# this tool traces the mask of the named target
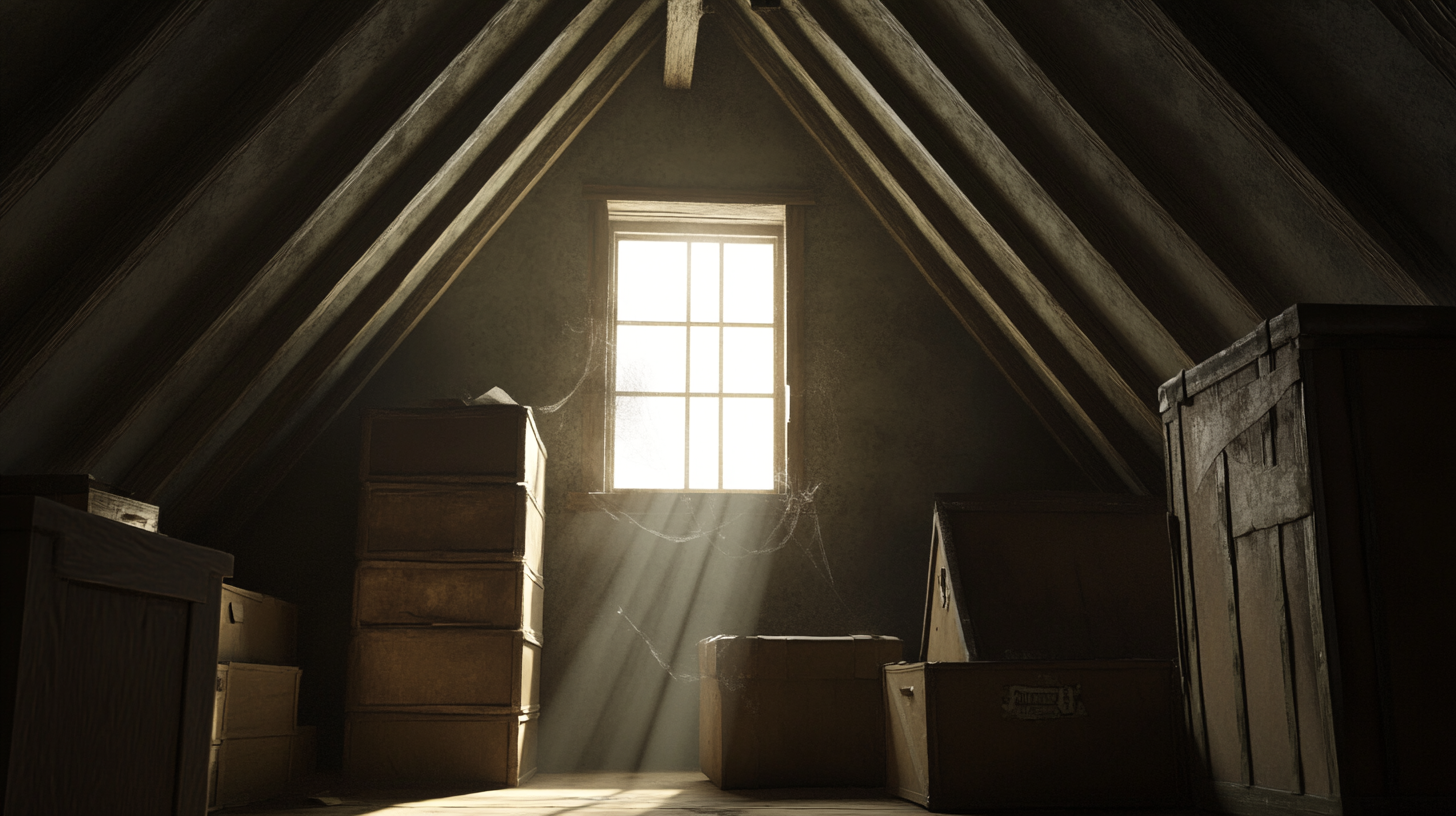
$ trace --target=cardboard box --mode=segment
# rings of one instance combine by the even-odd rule
[[[931,662],[1031,659],[1066,660],[1121,658],[1176,659],[1176,635],[1172,555],[1163,496],[1045,492],[1008,494],[938,494],[920,659]]]
[[[461,624],[504,629],[520,629],[540,639],[544,608],[541,581],[521,562],[491,563],[454,563],[363,561],[357,567],[354,600],[354,627],[423,624]]]
[[[1177,734],[1181,703],[1177,673],[1172,662],[1144,660],[1103,661],[936,663],[897,664],[883,667],[888,753],[886,786],[894,793],[936,812],[1007,808],[1179,807],[1185,802]]]
[[[291,766],[295,735],[285,734],[262,737],[224,739],[216,747],[215,797],[211,807],[226,807],[256,802],[276,796],[285,790],[292,777]]]
[[[536,773],[536,731],[538,714],[443,715],[393,712],[351,712],[347,715],[344,758],[346,773],[355,778],[392,784],[498,785],[515,786],[526,782]]]
[[[386,710],[443,713],[480,713],[528,712],[538,709],[540,644],[527,632],[468,627],[439,626],[433,627],[381,627],[354,630],[351,647],[348,694],[348,710]]]
[[[699,642],[700,684],[700,763],[703,773],[721,788],[882,786],[884,782],[884,712],[880,678],[881,666],[901,659],[903,646],[897,638],[873,636],[827,638],[718,636]]]
[[[298,693],[301,669],[294,667],[238,663],[218,663],[213,728],[213,740],[288,735],[295,733]]]
[[[544,505],[546,454],[529,407],[517,404],[376,410],[365,412],[360,477],[366,481],[395,481],[494,482],[524,485],[539,507]]]
[[[362,488],[357,554],[362,559],[446,561],[500,561],[523,560],[536,575],[541,575],[543,518],[541,509],[522,485],[468,484],[450,485],[368,482]]]
[[[296,651],[297,609],[294,604],[269,596],[225,584],[222,589],[222,612],[219,623],[218,661],[290,666],[297,664]]]

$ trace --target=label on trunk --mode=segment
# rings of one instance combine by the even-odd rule
[[[1032,686],[1010,685],[1005,687],[1002,707],[1003,717],[1035,720],[1068,717],[1087,716],[1082,702],[1080,685],[1072,686]]]

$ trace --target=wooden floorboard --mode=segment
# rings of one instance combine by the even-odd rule
[[[539,774],[523,787],[481,791],[386,791],[361,789],[327,777],[313,779],[308,792],[248,806],[215,811],[216,816],[356,816],[375,813],[384,816],[597,816],[630,816],[634,814],[749,816],[868,816],[872,814],[924,814],[928,811],[907,801],[886,796],[881,789],[808,789],[721,791],[698,772],[602,773]],[[1173,816],[1184,811],[1088,811],[1099,816]],[[1058,816],[1075,816],[1081,811],[1057,810]],[[1033,816],[1032,812],[1020,811],[1017,816]]]

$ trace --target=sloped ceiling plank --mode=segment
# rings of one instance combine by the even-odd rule
[[[292,93],[298,88],[295,79],[335,37],[326,35],[353,19],[354,8],[323,3],[296,31],[288,44],[270,56],[224,109],[223,114],[208,122],[146,190],[137,191],[132,205],[65,270],[40,302],[33,305],[0,341],[0,410],[9,404],[30,379],[164,239],[231,162],[265,127],[279,109],[272,104],[280,92]]]
[[[165,9],[159,20],[148,14],[127,21],[123,31],[112,33],[112,37],[125,41],[130,34],[135,40],[122,49],[124,53],[92,84],[78,93],[64,88],[50,88],[47,94],[53,100],[43,105],[47,112],[34,112],[6,125],[5,149],[0,158],[0,166],[7,170],[0,184],[0,218],[14,205],[96,119],[116,97],[188,23],[202,5],[202,0],[182,0]]]
[[[1051,291],[954,183],[862,77],[854,78],[852,87],[828,64],[804,31],[818,26],[799,4],[786,4],[784,12],[750,18],[777,53],[852,143],[859,142],[861,159],[877,172],[961,280],[1014,341],[1055,392],[1064,395],[1068,409],[1097,421],[1085,431],[1105,441],[1115,456],[1141,458],[1144,477],[1153,473],[1154,451],[1161,446],[1159,429],[1151,402],[1133,390],[1103,350],[1071,316],[1065,304],[1073,299],[1066,293]],[[859,74],[839,53],[835,60],[850,77]],[[814,37],[823,48],[833,48],[821,31]]]
[[[1327,223],[1344,242],[1406,303],[1416,305],[1433,303],[1431,298],[1411,275],[1355,218],[1339,200],[1256,112],[1152,0],[1128,0],[1127,7],[1136,15],[1153,37],[1215,102],[1218,110],[1252,143],[1265,153],[1304,197],[1315,214]]]
[[[122,479],[120,485],[140,496],[163,497],[183,471],[200,467],[271,393],[353,307],[356,298],[385,270],[428,247],[428,231],[444,229],[439,222],[457,180],[478,157],[501,149],[496,140],[510,136],[513,117],[532,99],[553,67],[587,31],[604,4],[583,1],[540,5],[532,0],[517,0],[508,13],[490,18],[503,26],[494,30],[489,21],[471,42],[508,48],[504,61],[489,65],[478,86],[466,91],[466,103],[443,111],[413,98],[421,89],[402,86],[398,91],[411,94],[374,148],[389,140],[393,128],[405,121],[411,155],[396,155],[392,141],[364,158],[320,206],[330,210],[298,217],[306,240],[284,246],[270,272],[279,276],[247,306],[257,323],[241,346]],[[466,45],[467,60],[447,59],[443,89],[463,77],[453,70],[485,56]],[[522,9],[535,19],[524,32],[519,30]],[[437,99],[431,93],[425,102],[450,103],[458,90]],[[326,226],[326,235],[313,235],[312,226]],[[365,182],[376,168],[385,176]],[[510,42],[495,42],[497,34]]]
[[[187,400],[243,343],[262,345],[268,338],[252,333],[285,298],[301,299],[295,286],[387,189],[403,180],[399,176],[441,126],[459,110],[484,77],[498,66],[549,0],[517,0],[495,15],[346,174],[324,172],[313,180],[300,179],[277,217],[297,225],[274,255],[260,265],[252,252],[236,258],[240,273],[213,272],[211,303],[196,302],[195,314],[164,331],[123,385],[99,406],[60,460],[65,472],[94,472],[124,435],[143,436],[128,445],[152,447],[157,441],[152,437]],[[280,100],[267,132],[248,143],[258,156],[233,155],[233,175],[260,180],[277,146],[306,133],[350,98],[339,91],[338,80],[356,61],[379,59],[388,38],[399,36],[391,19],[378,13],[360,21],[318,62],[295,90]],[[371,95],[375,110],[399,107],[419,90],[415,83],[401,82],[392,94],[378,89]],[[250,378],[233,367],[215,385],[239,388]],[[348,144],[335,140],[329,149],[341,158],[353,155]],[[334,186],[326,196],[309,188]],[[315,210],[303,210],[322,198]],[[208,199],[223,197],[214,189]],[[398,103],[388,99],[403,94]]]
[[[1015,250],[1029,272],[1036,276],[1133,392],[1156,394],[1156,385],[1194,362],[1164,325],[1137,298],[1119,275],[979,114],[930,60],[904,27],[878,0],[799,1],[830,40],[820,39],[812,28],[805,29],[821,52],[852,88],[869,83],[973,207]],[[862,77],[847,75],[839,53],[849,58]],[[867,108],[876,103],[860,94]],[[843,52],[828,49],[830,41]]]
[[[192,486],[172,504],[177,524],[215,536],[230,534],[286,473],[295,460],[361,388],[634,67],[663,34],[662,0],[632,1],[596,4],[581,16],[593,18],[595,25],[565,54],[552,53],[537,64],[550,73],[516,111],[509,124],[465,170],[450,173],[450,195],[434,210],[432,222],[415,234],[421,252],[404,254],[351,305],[349,313],[315,344],[306,358],[207,463],[205,469],[182,481]],[[247,485],[246,495],[235,495],[232,488]]]
[[[1262,320],[1260,313],[1084,119],[981,0],[891,0],[886,6],[969,104],[974,107],[1113,266],[1136,295],[1195,360],[1211,356]]]
[[[860,129],[849,125],[767,27],[766,23],[734,5],[719,8],[723,21],[735,41],[821,146],[941,296],[1071,458],[1099,489],[1147,492],[1148,486],[1158,484],[1161,464],[1137,437],[1125,433],[1116,442],[1128,445],[1126,458],[1059,380],[1045,375],[1045,364],[1033,354],[1026,354],[1027,342],[1003,314],[992,315],[983,302],[968,291],[963,262],[930,227],[866,139],[885,146],[881,153],[891,160],[894,152],[866,114],[859,113]],[[983,265],[990,264],[977,244],[971,243],[966,256]]]
[[[1456,267],[1431,238],[1382,192],[1304,111],[1298,102],[1283,90],[1257,59],[1208,5],[1162,2],[1163,11],[1267,126],[1347,214],[1339,220],[1353,222],[1387,255],[1384,264],[1392,264],[1404,271],[1400,286],[1412,285],[1431,303],[1456,305]],[[1354,235],[1353,228],[1337,227],[1343,235]]]
[[[1456,89],[1456,11],[1447,0],[1372,0],[1375,6],[1410,40],[1432,65]]]
[[[700,19],[703,13],[702,0],[667,0],[667,28],[664,67],[664,87],[676,90],[689,90],[691,85]]]
[[[1058,91],[1160,205],[1233,284],[1261,320],[1279,313],[1289,304],[1276,294],[1259,267],[1236,242],[1219,231],[1215,221],[1189,194],[1184,185],[1162,168],[1146,144],[1098,100],[1097,90],[1102,80],[1094,73],[1077,70],[1058,45],[1039,30],[1036,17],[1021,0],[975,0],[986,6],[1037,68],[1050,79]]]

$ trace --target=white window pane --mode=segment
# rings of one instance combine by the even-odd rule
[[[774,319],[773,286],[774,279],[773,244],[728,244],[724,245],[723,253],[724,269],[724,322],[772,323]]]
[[[719,399],[715,397],[690,397],[688,471],[689,489],[718,489],[719,421]]]
[[[728,393],[759,393],[772,394],[774,390],[774,334],[772,328],[727,327],[724,331],[723,372],[723,392]]]
[[[622,240],[617,243],[618,253],[617,284],[618,320],[647,321],[685,321],[687,308],[687,242],[671,242]]]
[[[774,488],[774,404],[772,398],[724,398],[722,410],[723,434],[723,488],[768,490]]]
[[[691,327],[691,350],[690,391],[719,393],[719,327]]]
[[[613,450],[614,454],[613,485],[614,489],[684,489],[685,397],[647,397],[617,396],[615,408]]]
[[[719,276],[719,243],[693,243],[691,247],[691,320],[697,322],[719,322],[720,317],[719,308],[720,297]]]
[[[636,326],[628,325],[617,327],[616,350],[616,391],[683,392],[686,380],[686,326]]]

